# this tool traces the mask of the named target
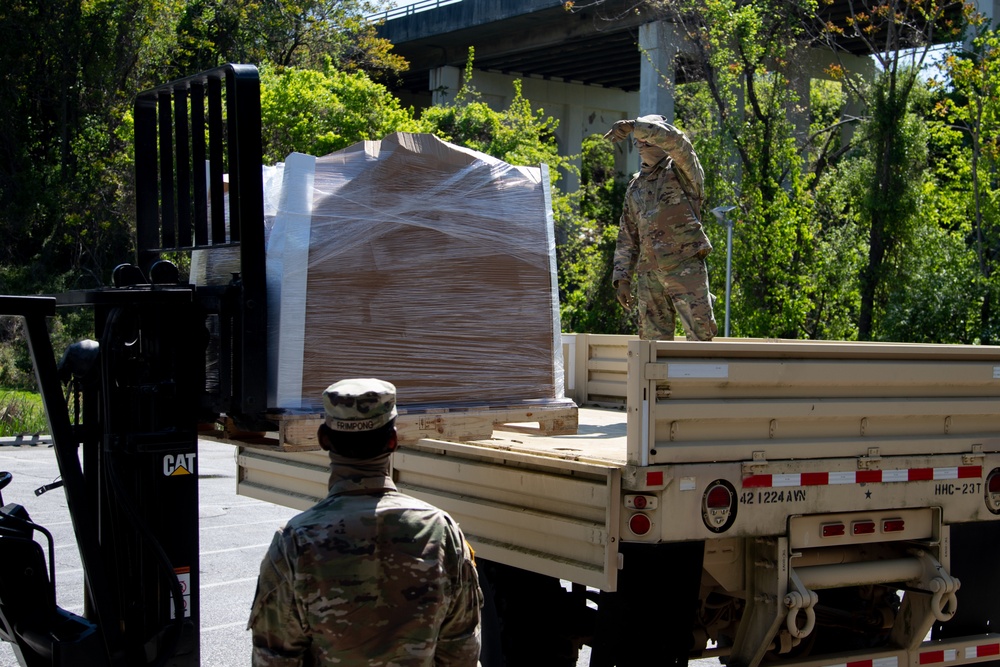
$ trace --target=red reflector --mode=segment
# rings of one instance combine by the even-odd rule
[[[882,529],[883,533],[898,532],[904,531],[905,527],[905,523],[903,519],[887,519],[882,521]]]
[[[637,509],[645,509],[647,505],[647,499],[643,496],[635,496],[633,499],[633,506]]]
[[[977,657],[983,657],[989,655],[1000,655],[1000,644],[988,644],[977,647]]]
[[[919,662],[921,665],[926,664],[932,664],[942,662],[944,662],[944,651],[926,651],[928,652],[921,653],[919,657]]]
[[[628,524],[631,531],[635,534],[640,536],[648,533],[651,528],[651,521],[645,514],[635,513],[629,519]]]
[[[844,536],[846,531],[844,523],[829,523],[821,525],[821,534],[823,538],[827,537]]]
[[[995,471],[991,473],[987,480],[987,488],[989,493],[1000,493],[1000,472]]]
[[[663,471],[647,471],[646,478],[646,486],[659,486],[663,485]]]
[[[708,509],[721,509],[730,507],[732,499],[730,492],[724,485],[716,485],[709,490],[705,502]]]
[[[874,534],[876,529],[876,525],[874,521],[870,520],[865,520],[861,521],[852,522],[852,534],[855,535]]]

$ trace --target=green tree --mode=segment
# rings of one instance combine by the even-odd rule
[[[397,99],[382,85],[374,82],[363,72],[346,73],[336,69],[328,62],[322,71],[288,67],[266,66],[261,69],[261,105],[264,161],[271,164],[281,161],[291,152],[296,151],[316,155],[324,155],[365,139],[379,139],[395,131],[419,131],[425,126],[414,119],[412,111],[401,107]]]
[[[625,187],[624,181],[617,177],[614,166],[614,146],[600,135],[593,135],[584,139],[582,149],[580,183],[577,214],[566,242],[557,248],[560,277],[560,297],[562,326],[565,331],[616,334],[634,333],[637,325],[619,305],[612,285],[613,259],[618,233],[618,222],[621,216]]]
[[[391,44],[377,36],[375,26],[365,18],[376,9],[375,3],[358,0],[190,0],[177,27],[178,48],[172,63],[176,76],[211,68],[227,62],[262,64],[266,62],[285,67],[324,69],[327,62],[332,62],[335,68],[343,72],[365,71],[374,76],[391,75],[406,68],[405,60],[391,52]]]
[[[1000,272],[1000,213],[1000,143],[997,139],[1000,128],[1000,33],[990,28],[988,23],[979,18],[973,24],[974,33],[970,50],[951,54],[944,60],[942,68],[952,88],[939,102],[936,110],[944,124],[937,133],[949,136],[951,151],[943,156],[949,166],[958,171],[967,163],[971,197],[966,210],[971,209],[965,219],[971,220],[971,228],[968,232],[969,245],[974,251],[977,272],[970,284],[975,285],[980,305],[978,316],[978,339],[985,343],[996,343],[1000,338],[1000,318],[996,304],[1000,303]]]
[[[175,3],[152,0],[103,1],[82,3],[68,0],[20,0],[4,3],[0,11],[0,110],[5,119],[0,144],[0,232],[6,240],[0,252],[0,289],[34,292],[69,286],[100,285],[108,278],[108,256],[128,257],[130,229],[121,222],[130,216],[121,206],[130,177],[127,107],[136,88],[149,83],[138,63],[163,54],[170,46],[156,31],[162,20],[175,9]]]
[[[877,61],[881,73],[871,85],[842,71],[843,81],[866,102],[869,117],[861,132],[868,157],[862,164],[868,176],[865,191],[857,203],[868,237],[867,261],[861,271],[858,334],[862,341],[876,337],[878,308],[885,305],[886,286],[891,266],[899,259],[893,255],[906,245],[914,231],[914,218],[922,186],[922,151],[920,134],[911,117],[911,99],[930,49],[935,42],[960,38],[963,23],[950,15],[954,4],[942,1],[918,2],[912,0],[862,1],[840,23],[826,20],[818,34],[832,50],[842,51],[846,40],[855,40],[864,45]]]

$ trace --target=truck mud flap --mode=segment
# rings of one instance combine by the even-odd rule
[[[951,525],[951,572],[963,583],[957,595],[960,603],[954,617],[947,622],[935,624],[931,634],[934,639],[950,639],[996,631],[997,625],[1000,621],[1000,597],[997,593],[1000,588],[1000,570],[989,556],[1000,542],[1000,523],[975,522]],[[995,658],[990,664],[1000,664],[1000,651]]]

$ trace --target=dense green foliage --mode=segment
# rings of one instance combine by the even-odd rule
[[[998,81],[988,66],[997,53],[983,33],[974,52],[949,59],[944,85],[927,82],[925,63],[931,44],[957,39],[964,24],[949,13],[955,7],[943,2],[896,2],[892,12],[877,2],[856,2],[855,13],[836,25],[812,0],[748,5],[727,0],[649,0],[646,4],[676,24],[693,47],[692,76],[697,82],[678,89],[677,122],[691,135],[708,174],[709,207],[736,203],[732,305],[735,335],[955,342],[995,341],[995,286],[991,263],[997,248],[995,213],[989,204],[997,189],[996,165],[984,157],[981,107]],[[798,61],[818,41],[835,54],[825,72],[832,80],[805,84]],[[840,56],[845,38],[868,44],[876,67],[867,74],[861,62]],[[713,257],[710,273],[714,293],[722,294],[722,262]],[[718,250],[724,249],[722,229],[709,224],[709,233]],[[799,110],[808,91],[810,106],[808,122]]]
[[[474,49],[470,49],[463,84],[452,103],[427,109],[420,115],[426,129],[445,140],[494,156],[514,165],[528,165],[547,164],[552,170],[552,178],[558,181],[558,169],[568,167],[568,158],[559,154],[554,135],[558,122],[533,109],[530,102],[522,96],[521,81],[514,80],[514,96],[505,110],[495,110],[482,100],[472,83]]]
[[[5,437],[45,433],[49,430],[39,394],[22,391],[0,391],[0,437]]]
[[[980,20],[974,23],[970,51],[945,58],[942,68],[950,87],[940,84],[932,87],[945,95],[937,99],[935,110],[942,121],[932,125],[933,145],[940,160],[935,166],[935,180],[941,184],[947,196],[941,197],[937,206],[944,214],[938,226],[952,246],[959,249],[964,260],[955,276],[956,288],[953,294],[971,294],[959,321],[966,323],[967,338],[995,343],[1000,341],[1000,139],[1000,33],[989,28],[988,23]]]
[[[0,138],[0,293],[22,294],[49,293],[106,285],[114,266],[133,257],[134,205],[133,197],[131,105],[134,94],[171,78],[229,62],[279,63],[300,66],[322,65],[322,73],[337,69],[338,94],[348,109],[371,104],[388,96],[364,78],[364,70],[385,77],[403,66],[386,43],[375,38],[372,26],[362,19],[371,7],[360,0],[282,0],[278,3],[243,0],[11,0],[0,5],[0,110],[5,124]],[[0,326],[0,384],[26,385],[32,382],[22,347],[9,347],[18,326]],[[70,340],[84,336],[92,326],[82,317],[62,316],[52,327]],[[363,122],[358,120],[347,131],[360,133]],[[391,108],[391,100],[378,108]]]
[[[557,256],[559,269],[561,313],[563,330],[570,332],[612,333],[633,333],[636,329],[636,323],[618,304],[612,284],[613,260],[625,190],[624,180],[615,176],[613,145],[597,134],[584,140],[577,215],[566,242],[559,247]]]
[[[188,0],[182,3],[176,26],[176,45],[170,60],[172,78],[211,68],[226,62],[271,63],[280,67],[296,67],[322,70],[331,62],[342,72],[364,71],[377,76],[390,75],[405,67],[404,60],[391,53],[391,46],[375,36],[375,27],[364,18],[375,10],[375,4],[364,0]]]
[[[280,162],[293,151],[319,156],[341,149],[363,139],[379,139],[393,131],[419,131],[423,127],[414,120],[412,111],[403,108],[384,86],[373,81],[363,72],[348,73],[335,69],[328,60],[321,70],[271,66],[267,65],[261,71],[261,105],[264,161],[268,164]]]
[[[734,204],[732,334],[742,336],[996,343],[1000,332],[1000,41],[980,17],[969,16],[969,46],[943,60],[940,80],[928,79],[924,61],[930,45],[966,25],[951,21],[940,2],[899,0],[895,13],[865,6],[838,26],[823,18],[823,5],[810,0],[743,2],[732,0],[646,0],[646,5],[674,23],[690,44],[688,82],[676,88],[676,123],[691,136],[706,171],[707,209]],[[610,146],[597,136],[584,142],[578,192],[560,192],[558,176],[574,168],[555,143],[556,120],[531,105],[515,81],[507,108],[492,109],[467,82],[452,103],[417,113],[401,106],[384,85],[405,65],[362,18],[371,9],[361,0],[11,0],[0,5],[0,112],[5,120],[0,148],[0,293],[42,293],[105,285],[114,265],[133,256],[131,98],[137,90],[225,62],[251,62],[261,66],[265,159],[275,163],[294,150],[318,155],[396,131],[423,131],[519,165],[549,164],[553,178],[560,294],[565,330],[632,333],[635,325],[613,299],[608,279],[626,174],[615,174]],[[803,84],[799,55],[819,40],[838,53],[842,39],[868,40],[878,65],[873,76],[833,63],[827,80]],[[0,329],[0,384],[31,385],[23,354],[7,347],[18,326],[4,322]],[[716,249],[708,264],[720,322],[725,273],[726,231],[706,214],[706,227]],[[72,314],[53,324],[61,345],[87,332],[87,318]]]

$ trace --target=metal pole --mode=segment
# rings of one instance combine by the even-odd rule
[[[725,317],[724,330],[724,337],[729,337],[730,333],[730,307],[732,256],[732,241],[733,225],[732,221],[726,218],[727,240],[726,269]]]
[[[724,337],[730,336],[730,302],[732,278],[732,245],[733,223],[727,216],[727,213],[735,209],[735,206],[720,206],[711,210],[718,223],[726,228],[727,234],[725,308]]]

